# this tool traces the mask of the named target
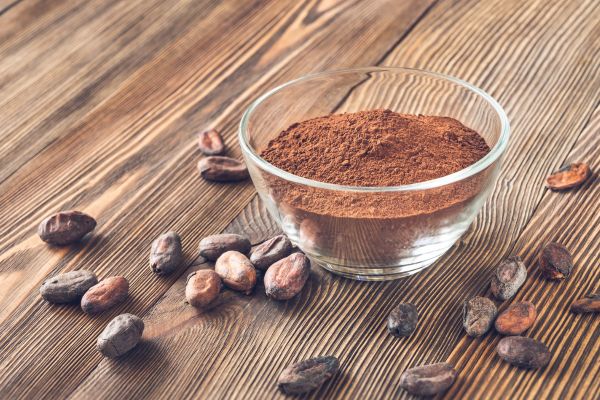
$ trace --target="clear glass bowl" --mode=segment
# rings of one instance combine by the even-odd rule
[[[300,78],[275,88],[254,101],[242,117],[239,135],[240,145],[252,179],[258,193],[269,211],[292,241],[314,261],[326,269],[343,276],[361,280],[382,280],[395,279],[415,273],[429,266],[445,253],[469,227],[492,189],[500,170],[500,157],[506,148],[509,136],[509,122],[501,106],[485,92],[459,79],[435,73],[413,69],[368,67],[319,73]],[[378,108],[389,109],[400,113],[434,115],[453,117],[482,135],[492,150],[485,157],[467,168],[434,180],[394,187],[360,187],[331,184],[304,178],[278,168],[261,158],[260,154],[270,140],[294,123],[331,113],[353,112]]]

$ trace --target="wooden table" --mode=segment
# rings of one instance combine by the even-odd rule
[[[445,398],[501,398],[600,399],[600,316],[577,316],[568,311],[571,301],[600,288],[600,188],[596,177],[574,192],[556,193],[543,188],[544,176],[569,161],[586,161],[597,171],[600,167],[600,3],[595,0],[380,0],[376,1],[40,0],[0,0],[0,331],[0,398],[184,398],[255,399],[282,398],[273,382],[288,363],[327,353],[340,358],[343,372],[310,397],[315,398],[379,399],[410,397],[398,387],[400,374],[409,367],[446,360],[456,366],[460,376]],[[241,156],[235,133],[242,112],[254,98],[273,86],[312,71],[367,64],[424,68],[460,77],[486,90],[504,106],[512,123],[512,139],[495,190],[469,232],[429,270],[407,279],[384,283],[361,283],[336,277],[316,267],[302,295],[288,302],[269,301],[260,288],[251,296],[225,291],[218,308],[202,314],[184,303],[183,290],[188,272],[207,266],[196,259],[199,239],[223,231],[248,234],[255,245],[279,231],[255,196],[252,184],[212,184],[200,179],[195,166],[200,157],[193,134],[207,126],[221,129],[234,157]],[[487,294],[490,274],[499,261],[512,254],[521,255],[529,269],[529,278],[514,300],[530,299],[538,306],[539,318],[527,335],[544,341],[554,353],[550,365],[542,371],[523,371],[505,364],[495,355],[496,333],[475,340],[466,336],[461,325],[461,304],[466,298]],[[52,306],[41,299],[37,288],[50,275],[81,268],[91,269],[100,276],[125,275],[131,283],[131,300],[99,317],[88,317],[75,306]],[[97,231],[78,246],[49,248],[35,235],[39,220],[62,209],[80,209],[98,218]],[[96,337],[110,319],[122,312],[136,313],[145,320],[144,340],[133,352],[118,360],[104,360],[95,349]],[[187,267],[167,279],[151,274],[147,259],[152,239],[170,229],[182,235]],[[573,252],[577,270],[567,282],[551,283],[541,279],[535,260],[539,247],[548,240],[560,241]],[[418,331],[409,339],[395,339],[386,332],[385,319],[391,308],[401,300],[417,304],[422,316]]]

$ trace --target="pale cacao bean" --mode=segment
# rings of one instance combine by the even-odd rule
[[[591,170],[588,164],[582,163],[573,163],[563,167],[546,178],[546,186],[552,190],[558,191],[561,190],[565,190],[577,187],[584,183],[592,174]]]
[[[200,132],[198,135],[198,146],[201,152],[208,156],[224,154],[225,146],[222,138],[218,131],[214,129],[211,129],[206,131]]]
[[[535,305],[533,303],[525,301],[526,302],[518,302],[511,305],[504,311],[497,316],[495,323],[495,327],[498,332],[504,335],[519,335],[531,327],[537,318],[537,313]]]
[[[246,165],[240,161],[229,157],[221,156],[209,156],[200,160],[198,164],[198,168],[202,177],[207,180],[222,182],[226,182],[239,181],[247,179],[249,175]]]
[[[188,276],[185,290],[185,294],[187,302],[194,307],[200,308],[204,308],[208,306],[216,300],[222,288],[222,280],[214,270],[204,269],[193,272]]]
[[[284,235],[280,235],[270,239],[259,245],[254,249],[250,257],[250,260],[257,269],[263,270],[267,270],[269,266],[287,256],[291,253],[293,247],[291,241]]]
[[[247,257],[242,253],[235,251],[227,251],[218,258],[215,264],[215,272],[220,276],[224,283],[228,288],[250,294],[256,283],[256,270]]]
[[[98,351],[102,353],[105,357],[114,358],[118,357],[132,350],[140,341],[144,328],[144,322],[138,317],[131,314],[122,314],[113,319],[109,323],[98,337],[96,346]]]
[[[551,358],[551,354],[546,345],[539,341],[529,338],[518,336],[509,336],[500,340],[496,348],[498,355],[505,361],[518,367],[530,369],[541,368],[547,365]]]
[[[38,235],[43,241],[53,245],[66,245],[78,241],[95,228],[96,222],[94,218],[84,213],[77,211],[64,211],[53,215],[43,220],[38,227]]]
[[[453,366],[447,363],[436,363],[438,364],[425,365],[406,370],[400,377],[400,386],[411,394],[418,396],[432,396],[446,391],[455,381],[458,375]]]
[[[575,313],[600,313],[600,292],[596,293],[587,295],[583,298],[579,299],[572,303],[571,307],[571,311]]]
[[[324,356],[309,359],[291,365],[284,369],[280,375],[277,382],[279,388],[283,393],[291,395],[306,393],[317,389],[322,386],[325,382],[335,375],[339,370],[339,363],[338,359],[332,356]]]
[[[83,296],[81,300],[81,307],[83,311],[89,314],[94,314],[103,312],[123,302],[128,297],[129,284],[126,278],[122,276],[115,276],[113,277],[105,278],[97,284],[91,287]]]
[[[267,296],[276,300],[287,300],[292,298],[301,292],[309,277],[310,273],[310,261],[303,253],[294,253],[289,256],[280,260],[269,267],[264,277],[264,283]]]
[[[199,250],[201,256],[211,261],[215,261],[224,253],[228,251],[235,251],[246,254],[250,251],[251,245],[249,239],[243,236],[235,234],[219,234],[206,237],[200,241]]]
[[[55,276],[44,281],[40,289],[40,294],[46,301],[57,304],[66,303],[78,302],[86,292],[92,287],[98,283],[97,277],[93,272],[85,270],[76,270]]]
[[[516,256],[512,256],[501,262],[497,267],[491,281],[491,291],[496,298],[500,300],[507,300],[513,297],[526,280],[527,276],[527,271],[520,257]]]
[[[551,242],[544,246],[540,253],[538,262],[543,275],[546,279],[553,280],[562,280],[569,277],[574,267],[572,257],[566,247],[561,244],[553,242]]]
[[[390,334],[397,337],[409,337],[416,329],[419,317],[417,309],[413,304],[407,303],[399,303],[391,312],[388,317],[387,327]]]
[[[183,254],[181,240],[178,234],[174,232],[169,232],[159,236],[152,244],[150,256],[150,266],[153,272],[159,275],[167,275],[175,271],[183,262]]]
[[[463,326],[468,335],[472,337],[479,337],[486,333],[491,327],[497,314],[497,308],[493,301],[487,298],[481,297],[476,297],[465,302],[463,306]]]

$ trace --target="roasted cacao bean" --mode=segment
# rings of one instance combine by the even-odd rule
[[[135,347],[140,341],[144,328],[144,322],[138,317],[131,314],[121,314],[113,319],[109,323],[98,337],[96,346],[98,351],[102,353],[105,357],[114,358],[118,357],[126,353]]]
[[[59,304],[64,303],[70,303],[79,301],[86,292],[92,287],[98,283],[97,277],[93,272],[85,270],[76,270],[55,276],[44,281],[40,289],[41,296],[48,302]]]
[[[546,345],[539,341],[529,338],[518,336],[509,336],[500,340],[496,349],[499,356],[505,361],[518,367],[530,369],[541,368],[547,365],[551,358],[551,354]]]
[[[284,235],[280,235],[270,239],[259,245],[254,249],[250,257],[250,260],[257,269],[263,270],[267,270],[269,266],[287,256],[291,253],[293,247],[291,241]]]
[[[150,266],[153,272],[159,275],[168,275],[177,269],[183,263],[183,254],[181,240],[178,234],[174,232],[169,232],[159,236],[152,244],[150,256]]]
[[[278,387],[283,393],[292,395],[305,393],[317,389],[338,372],[339,368],[339,361],[334,356],[324,356],[309,359],[291,365],[282,371],[278,379]]]
[[[581,185],[590,177],[592,173],[589,165],[582,163],[573,163],[563,167],[546,178],[546,186],[552,190],[558,191],[570,189]]]
[[[583,298],[579,299],[572,303],[571,307],[571,311],[575,313],[600,313],[600,292],[596,293],[587,295]]]
[[[409,337],[416,329],[419,317],[417,309],[413,304],[407,303],[400,303],[392,310],[388,317],[387,327],[390,334],[397,337]]]
[[[495,323],[495,327],[498,332],[504,335],[519,335],[531,327],[537,318],[537,313],[535,305],[533,303],[525,301],[526,302],[518,302],[511,305],[504,311],[497,316]]]
[[[214,129],[211,129],[206,131],[200,132],[198,135],[198,146],[201,152],[205,154],[210,156],[223,154],[225,148],[223,140],[221,136],[218,131]]]
[[[115,276],[113,277],[105,278],[97,284],[91,287],[83,296],[81,300],[81,307],[83,311],[89,314],[94,314],[103,312],[123,302],[128,297],[129,284],[126,278],[122,276]]]
[[[479,337],[486,333],[491,327],[497,314],[497,308],[493,301],[487,298],[481,297],[476,297],[465,302],[463,306],[463,326],[468,335],[472,337]]]
[[[568,250],[563,245],[554,242],[550,242],[544,247],[540,253],[538,262],[543,275],[546,279],[553,280],[562,280],[569,277],[574,267],[572,257]]]
[[[222,288],[222,281],[218,274],[215,271],[207,269],[192,272],[187,278],[187,282],[185,291],[185,295],[188,303],[194,307],[200,308],[204,308],[208,306],[216,300]]]
[[[78,241],[95,228],[96,222],[94,218],[84,213],[77,211],[64,211],[53,215],[43,220],[38,227],[38,235],[43,241],[52,245],[66,245]]]
[[[209,156],[200,160],[198,164],[198,168],[202,177],[207,180],[222,182],[226,182],[239,181],[247,179],[249,175],[246,165],[240,161],[229,157],[221,156]]]
[[[500,300],[506,300],[510,299],[514,296],[525,281],[527,276],[527,271],[520,257],[516,256],[511,256],[499,264],[496,269],[491,281],[491,291],[496,298]]]
[[[269,267],[264,277],[264,283],[267,296],[276,300],[287,300],[292,298],[301,292],[309,277],[310,273],[310,261],[303,253],[294,253],[287,257],[280,260]]]
[[[256,270],[247,257],[242,253],[235,251],[227,251],[218,258],[215,264],[215,271],[220,277],[225,285],[231,289],[243,292],[246,294],[250,294],[256,283]]]
[[[421,366],[406,370],[400,377],[400,386],[411,394],[418,396],[432,396],[446,391],[455,381],[458,375],[454,368],[449,363],[438,363],[434,364]]]
[[[222,254],[228,251],[237,251],[244,254],[250,252],[251,244],[248,238],[235,234],[220,234],[206,237],[200,241],[199,250],[201,256],[209,260],[214,261],[218,259]]]

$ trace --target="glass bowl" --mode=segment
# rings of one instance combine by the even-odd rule
[[[369,67],[318,73],[299,78],[271,90],[253,102],[243,116],[240,124],[239,139],[244,158],[257,191],[270,213],[289,237],[312,261],[337,274],[358,280],[384,280],[395,279],[415,273],[431,265],[449,249],[469,227],[491,191],[499,174],[501,157],[509,138],[509,122],[501,106],[485,92],[457,78],[420,70],[402,68]],[[371,109],[388,109],[400,113],[445,116],[454,118],[481,134],[491,149],[486,156],[467,168],[437,179],[395,187],[348,186],[325,183],[298,176],[278,168],[264,160],[260,155],[271,139],[294,123],[333,113],[354,112]]]

